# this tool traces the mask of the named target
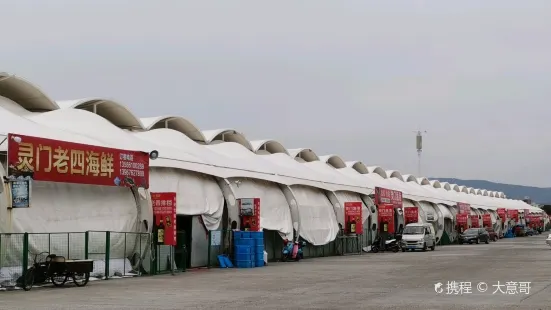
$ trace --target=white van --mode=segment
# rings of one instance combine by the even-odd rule
[[[420,223],[411,223],[406,225],[403,231],[402,238],[402,252],[405,252],[407,250],[413,250],[419,249],[425,251],[429,248],[434,251],[436,244],[436,240],[434,228],[432,224]]]

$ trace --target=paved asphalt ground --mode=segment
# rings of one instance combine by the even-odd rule
[[[332,257],[306,260],[296,263],[276,263],[264,268],[222,270],[218,269],[187,272],[183,274],[92,282],[86,287],[40,288],[27,292],[20,291],[0,292],[0,309],[148,309],[349,309],[524,309],[551,309],[551,248],[544,244],[545,235],[512,239],[503,239],[488,245],[460,245],[439,247],[433,252],[364,254],[360,256]],[[494,293],[498,281],[502,284],[509,282],[531,282],[529,294],[504,294],[500,292]],[[447,294],[447,281],[471,282],[472,292],[465,291],[463,295]],[[488,291],[481,293],[476,289],[479,282],[487,283]],[[443,293],[435,293],[435,285],[438,281],[442,283]]]

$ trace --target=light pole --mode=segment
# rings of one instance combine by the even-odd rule
[[[416,130],[418,131],[412,131],[416,133],[416,148],[418,156],[418,171],[417,173],[418,177],[421,177],[421,162],[423,146],[422,141],[423,143],[423,134],[425,134],[428,132],[426,131]]]

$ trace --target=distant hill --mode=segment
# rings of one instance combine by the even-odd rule
[[[487,190],[504,192],[507,198],[518,199],[523,199],[527,196],[531,198],[532,202],[543,204],[551,204],[551,188],[543,188],[527,186],[497,183],[484,180],[464,180],[452,178],[429,178],[452,184],[465,185],[463,186],[472,187],[476,189],[485,189]]]

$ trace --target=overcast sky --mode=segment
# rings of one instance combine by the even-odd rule
[[[357,160],[406,173],[417,173],[417,159],[413,129],[426,129],[422,174],[428,176],[482,179],[528,185],[551,186],[551,142],[548,135],[551,130],[551,1],[331,1],[271,1],[278,5],[266,5],[269,1],[99,0],[92,1],[56,0],[14,1],[0,0],[2,27],[0,50],[0,70],[20,75],[38,85],[54,99],[59,100],[96,96],[112,98],[124,103],[140,117],[173,114],[184,116],[203,129],[234,128],[244,133],[250,140],[272,138],[281,141],[287,148],[308,147],[320,155],[336,153],[348,160]]]

